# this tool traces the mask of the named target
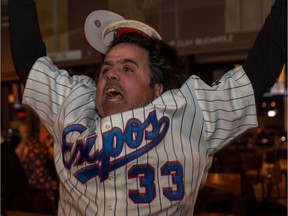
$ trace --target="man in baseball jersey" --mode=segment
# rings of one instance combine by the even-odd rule
[[[119,15],[108,11],[95,11],[88,16],[85,25],[85,32],[88,42],[97,50],[106,55],[96,83],[92,78],[77,75],[69,76],[67,71],[58,69],[46,54],[45,47],[40,34],[34,0],[9,0],[9,6],[11,45],[15,67],[20,77],[25,84],[23,103],[33,108],[55,139],[55,164],[60,180],[60,197],[58,215],[192,215],[199,188],[204,181],[214,153],[226,146],[236,137],[248,129],[257,125],[255,102],[268,87],[272,85],[279,74],[286,60],[286,38],[287,34],[286,17],[286,0],[277,0],[256,41],[244,65],[227,72],[218,82],[211,86],[204,83],[199,77],[192,75],[178,88],[174,88],[178,83],[181,65],[175,52],[161,40],[161,36],[151,27],[143,23],[125,19]]]

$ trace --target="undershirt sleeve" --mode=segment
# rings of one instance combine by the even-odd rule
[[[285,63],[287,63],[287,0],[277,0],[272,8],[270,13],[267,18],[264,25],[260,31],[252,48],[249,53],[247,58],[243,65],[243,67],[252,84],[254,90],[255,96],[256,101],[259,100],[265,91],[274,84],[276,80],[279,76]]]
[[[35,3],[33,0],[9,0],[9,10],[10,42],[12,54],[13,61],[17,74],[25,85],[30,71],[33,65],[39,57],[46,56],[46,47],[42,39],[39,26]]]

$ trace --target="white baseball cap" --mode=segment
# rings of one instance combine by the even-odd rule
[[[142,22],[134,20],[129,20],[113,12],[104,10],[97,10],[90,13],[87,17],[85,23],[84,30],[86,38],[88,42],[94,49],[103,54],[106,54],[108,47],[115,37],[122,35],[124,33],[135,32],[154,38],[161,40],[162,39],[158,32],[154,29],[148,25]]]

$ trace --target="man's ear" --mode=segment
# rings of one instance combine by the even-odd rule
[[[159,83],[155,83],[157,84],[154,84],[154,89],[155,95],[156,97],[160,96],[163,92],[163,84]]]

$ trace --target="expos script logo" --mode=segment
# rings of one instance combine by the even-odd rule
[[[76,166],[81,165],[86,162],[87,164],[85,167],[77,171],[74,175],[77,179],[83,183],[87,182],[89,179],[98,176],[102,182],[107,179],[109,175],[109,173],[143,155],[158,145],[163,139],[169,127],[169,118],[165,116],[161,117],[158,121],[155,111],[152,111],[148,116],[144,122],[142,122],[136,118],[130,119],[126,124],[123,131],[119,128],[115,127],[108,131],[102,134],[103,148],[92,153],[90,152],[95,143],[98,135],[91,136],[84,140],[80,139],[73,143],[70,143],[66,137],[71,133],[78,133],[82,134],[87,128],[80,124],[76,124],[70,125],[64,129],[62,137],[62,147],[63,163],[67,169],[71,169],[71,165]],[[121,157],[118,157],[124,149],[124,145],[136,151],[125,155]],[[141,143],[145,140],[145,145],[140,147]]]

